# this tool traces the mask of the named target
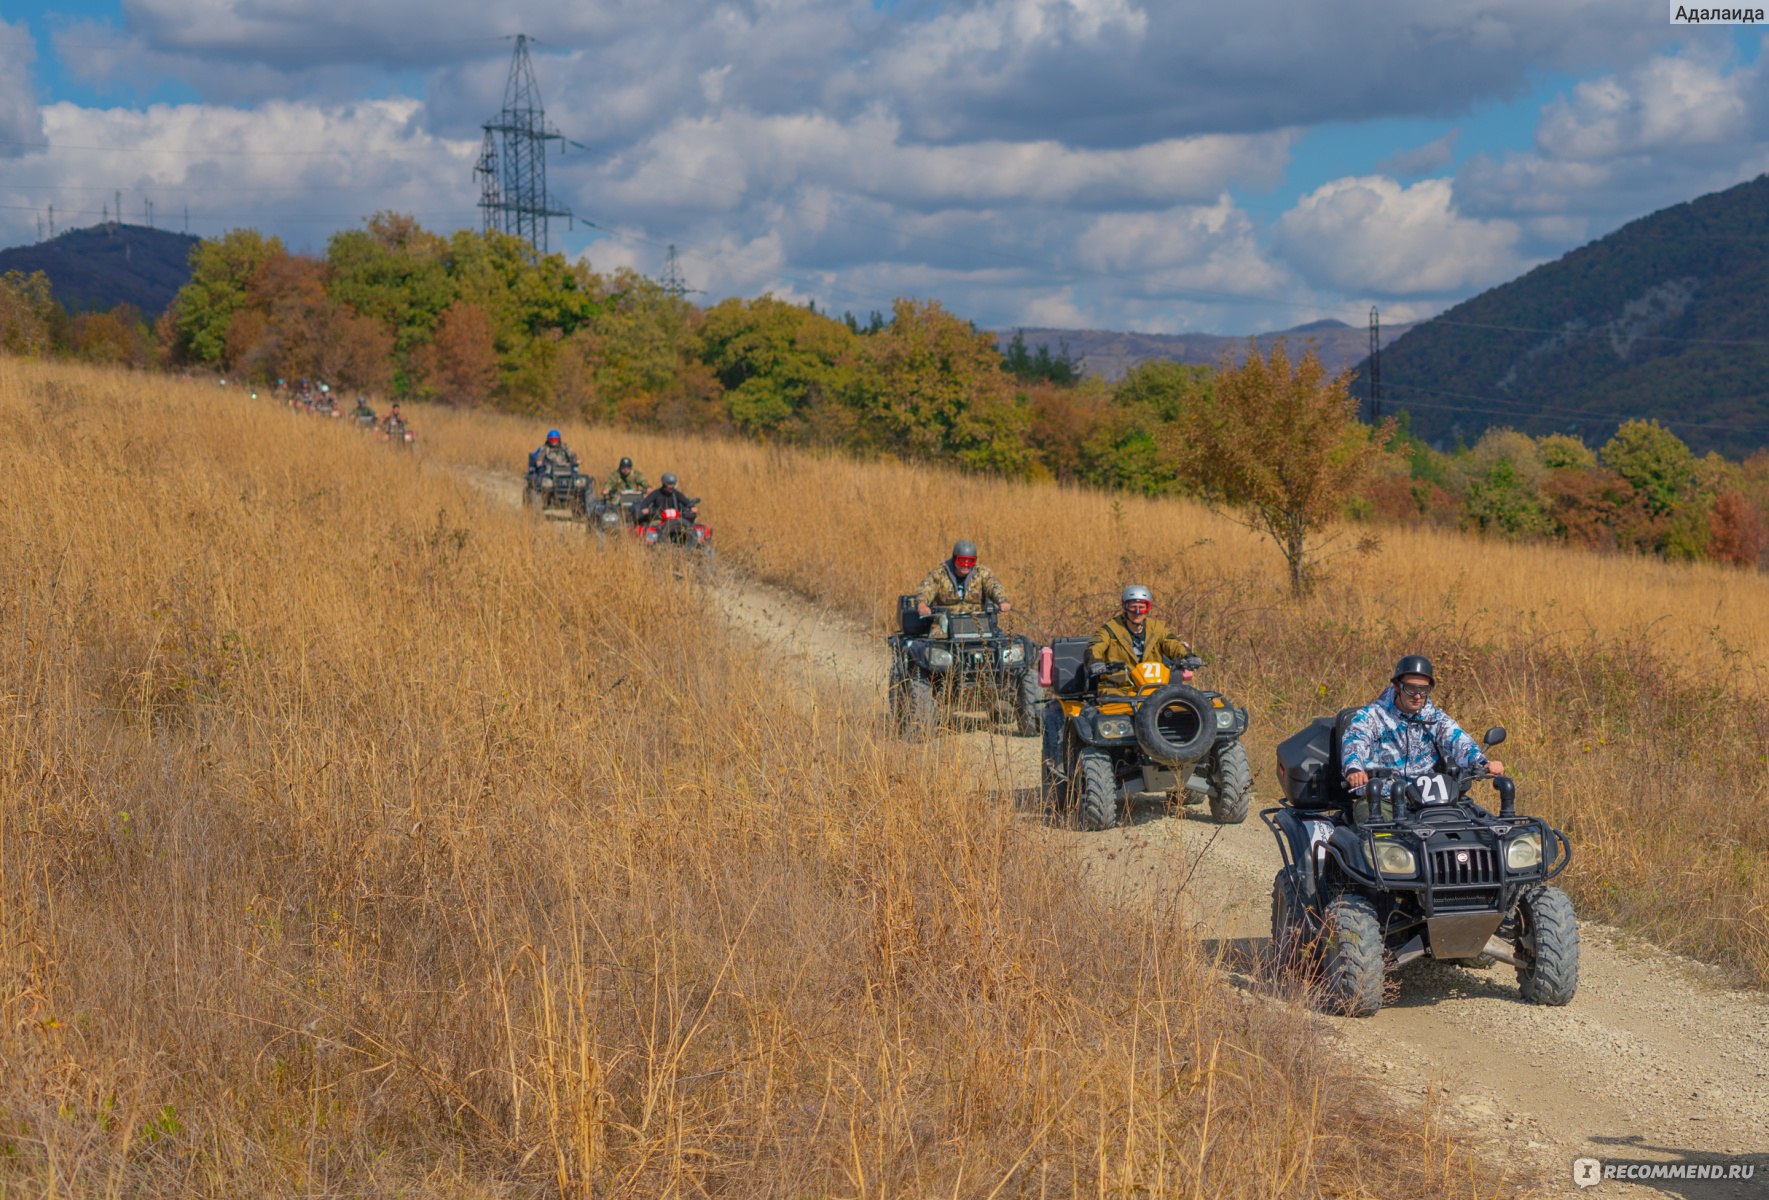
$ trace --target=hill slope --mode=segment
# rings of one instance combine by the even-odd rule
[[[55,297],[68,311],[106,310],[127,302],[151,318],[165,309],[190,275],[189,254],[200,238],[141,226],[112,222],[69,231],[45,242],[0,250],[0,275],[10,270],[43,271],[50,280]]]
[[[1226,354],[1244,356],[1247,340],[1245,336],[1198,334],[1165,334],[1044,328],[1025,328],[997,333],[998,343],[1005,348],[1017,331],[1031,351],[1044,344],[1055,354],[1066,346],[1070,356],[1081,364],[1086,374],[1117,380],[1144,361],[1163,360],[1214,366]],[[1311,345],[1329,371],[1335,373],[1356,366],[1368,355],[1368,328],[1351,326],[1335,320],[1321,320],[1285,330],[1254,335],[1263,352],[1269,352],[1271,345],[1281,338],[1294,355]],[[1413,326],[1409,324],[1383,325],[1381,342],[1385,347]]]
[[[1567,432],[1601,443],[1624,418],[1658,418],[1698,449],[1744,453],[1769,444],[1769,310],[1760,303],[1769,279],[1769,176],[1761,178],[1652,214],[1415,327],[1384,351],[1381,367],[1385,409],[1410,411],[1415,431],[1438,444],[1474,438],[1491,425],[1509,425],[1532,433]]]

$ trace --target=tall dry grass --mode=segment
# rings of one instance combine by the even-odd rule
[[[879,729],[871,699],[784,704],[776,669],[719,626],[697,580],[624,545],[604,553],[498,505],[458,476],[342,430],[211,388],[0,359],[0,463],[13,496],[0,521],[0,1194],[32,1195],[818,1196],[823,1195],[1488,1196],[1505,1185],[1429,1122],[1409,1121],[1322,1062],[1311,1029],[1218,983],[1172,914],[1112,913],[1091,900],[1071,860],[929,752],[907,754]],[[506,432],[495,423],[436,419],[420,429],[445,454]]]
[[[566,429],[595,471],[630,452],[652,476],[674,467],[691,493],[702,495],[724,553],[754,573],[883,627],[895,603],[960,535],[974,537],[1021,604],[1021,626],[1040,636],[1086,632],[1114,609],[1119,587],[1133,580],[1153,585],[1164,614],[1214,659],[1210,678],[1255,709],[1251,746],[1262,783],[1275,742],[1315,714],[1369,699],[1401,653],[1426,651],[1440,667],[1443,703],[1472,728],[1502,722],[1513,735],[1502,756],[1518,775],[1524,804],[1562,823],[1577,842],[1578,863],[1566,881],[1585,915],[1625,925],[1669,946],[1728,966],[1761,986],[1769,977],[1769,577],[1712,564],[1680,565],[1544,545],[1517,545],[1431,531],[1381,530],[1381,546],[1358,552],[1350,532],[1319,594],[1300,604],[1285,597],[1282,561],[1271,546],[1225,517],[1181,501],[1150,501],[1067,488],[1006,483],[920,467],[796,454],[745,444]],[[451,457],[512,470],[540,432],[520,420],[439,412],[427,416],[440,450]]]

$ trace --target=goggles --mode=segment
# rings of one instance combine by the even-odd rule
[[[1401,695],[1416,699],[1428,698],[1432,693],[1434,685],[1428,684],[1423,685],[1397,684],[1396,689],[1397,695]]]
[[[1124,603],[1123,608],[1128,613],[1143,615],[1151,611],[1153,603],[1143,600],[1132,600]]]
[[[956,569],[967,572],[971,570],[976,566],[977,558],[973,556],[968,557],[955,557],[953,561]]]

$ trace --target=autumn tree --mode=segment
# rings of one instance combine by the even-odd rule
[[[442,314],[434,338],[419,358],[420,370],[428,387],[436,392],[442,399],[469,406],[484,405],[492,399],[498,383],[498,359],[493,330],[489,317],[480,305],[457,301]]]
[[[1364,472],[1372,432],[1357,421],[1358,404],[1349,391],[1350,372],[1330,379],[1312,350],[1293,366],[1280,340],[1264,358],[1254,342],[1239,367],[1226,360],[1216,375],[1212,400],[1196,406],[1178,428],[1174,449],[1188,476],[1205,494],[1241,511],[1247,525],[1270,536],[1286,560],[1291,591],[1298,596],[1309,588],[1321,537]],[[1377,441],[1386,441],[1387,428],[1377,431]]]
[[[54,315],[59,306],[52,296],[48,277],[40,271],[27,275],[16,269],[0,275],[0,350],[8,354],[38,356],[50,351],[53,339]]]
[[[232,230],[219,239],[202,240],[191,250],[192,275],[174,298],[172,325],[176,335],[175,349],[179,357],[206,364],[220,364],[226,355],[229,329],[235,315],[247,302],[247,288],[262,266],[274,256],[285,254],[281,241],[252,230]]]

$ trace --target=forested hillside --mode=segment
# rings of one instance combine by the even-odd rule
[[[1769,444],[1769,190],[1769,176],[1761,178],[1657,212],[1416,326],[1383,353],[1381,380],[1389,411],[1407,410],[1414,432],[1440,447],[1477,439],[1488,427],[1509,426],[1534,434],[1565,433],[1600,442],[1627,419],[1658,419],[1696,449],[1745,454]]]

